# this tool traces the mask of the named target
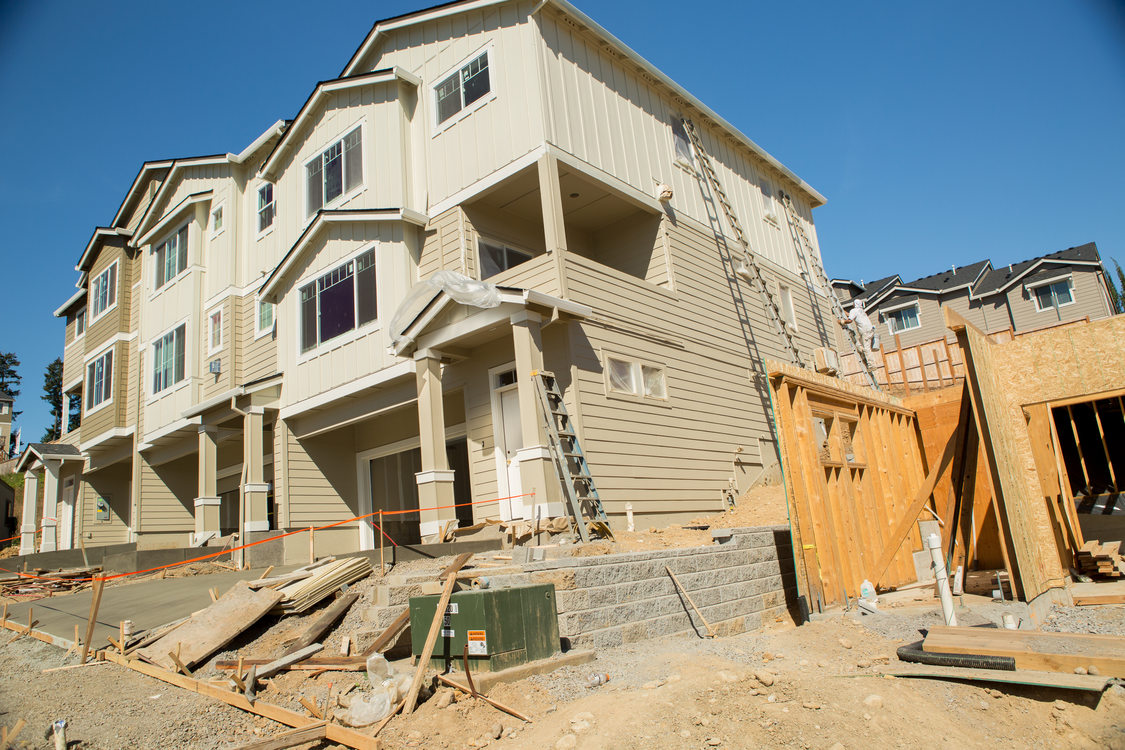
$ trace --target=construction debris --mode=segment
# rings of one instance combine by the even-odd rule
[[[1075,561],[1080,573],[1095,579],[1117,579],[1125,576],[1125,560],[1120,553],[1121,541],[1116,541],[1103,544],[1096,540],[1088,540],[1075,555]]]
[[[57,593],[78,589],[88,584],[91,578],[102,570],[101,566],[52,570],[36,568],[32,574],[24,573],[0,578],[0,596],[9,597],[31,596],[46,597]]]
[[[308,567],[304,570],[313,569],[309,577],[285,583],[275,590],[281,594],[281,598],[271,611],[275,614],[289,614],[305,612],[342,587],[367,577],[373,570],[371,563],[364,557],[353,557]]]

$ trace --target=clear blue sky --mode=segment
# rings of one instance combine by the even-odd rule
[[[1094,240],[1105,257],[1125,258],[1125,7],[1112,0],[1057,2],[811,3],[632,0],[598,4],[577,0],[583,10],[719,112],[829,198],[814,214],[829,275],[871,279],[897,272],[910,279],[987,257],[1001,265]],[[293,117],[316,82],[336,76],[375,20],[423,7],[419,2],[267,2],[198,0],[183,3],[0,0],[0,143],[5,144],[0,177],[0,276],[4,281],[0,351],[15,351],[21,360],[24,439],[38,440],[49,420],[41,395],[44,368],[63,350],[63,324],[50,313],[74,292],[74,265],[95,227],[109,222],[144,159],[240,151],[276,119]]]

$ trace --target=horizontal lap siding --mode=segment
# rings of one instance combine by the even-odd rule
[[[218,304],[212,306],[204,311],[204,323],[201,327],[199,342],[201,357],[202,386],[200,390],[200,400],[205,401],[229,390],[232,386],[235,366],[233,359],[235,332],[234,320],[235,316],[234,302],[236,298],[228,297]],[[209,353],[210,345],[210,316],[217,311],[222,311],[222,347],[214,353]],[[215,360],[220,361],[220,372],[217,376],[209,372],[210,363]]]
[[[95,473],[79,483],[80,498],[78,507],[82,515],[81,527],[83,534],[90,534],[86,539],[90,545],[103,545],[129,542],[128,524],[130,500],[130,468],[115,468]],[[100,496],[106,498],[110,506],[110,521],[97,521],[96,500]],[[103,477],[107,472],[112,472],[110,476]]]
[[[271,332],[256,339],[257,313],[258,299],[253,295],[248,295],[238,299],[239,339],[242,343],[239,366],[240,370],[238,383],[250,382],[277,372],[277,350],[276,333]]]
[[[541,103],[534,59],[536,43],[527,18],[533,3],[523,2],[479,9],[393,31],[386,36],[376,58],[364,67],[369,70],[397,65],[423,78],[420,108],[414,119],[417,135],[428,141],[426,170],[430,205],[436,204],[536,148],[542,141]],[[436,128],[434,86],[488,43],[494,44],[489,73],[493,98],[439,132]]]
[[[460,207],[454,207],[431,220],[430,225],[425,232],[418,272],[419,278],[428,278],[439,270],[451,270],[461,273],[465,272],[461,258]]]
[[[646,194],[651,194],[654,177],[668,183],[674,189],[672,204],[679,214],[707,223],[709,210],[696,175],[674,163],[674,141],[670,123],[685,111],[620,57],[555,14],[546,11],[539,15],[544,41],[542,55],[548,90],[548,139],[570,153],[619,178]],[[818,245],[809,205],[788,180],[781,184],[779,172],[728,136],[697,118],[694,123],[754,252],[794,272],[799,266],[783,209],[776,200],[779,186],[790,194],[812,244]],[[761,183],[766,182],[775,198],[773,222],[765,217]]]
[[[141,515],[139,532],[144,533],[167,532],[190,532],[194,530],[194,516],[192,506],[197,478],[193,476],[195,463],[194,459],[178,461],[154,468],[140,455],[140,499]]]
[[[288,497],[288,528],[304,527],[344,520],[358,515],[354,497],[356,477],[355,453],[351,429],[340,430],[340,435],[313,439],[307,446],[300,441],[289,431],[285,430],[287,436],[288,474],[286,481]],[[350,506],[338,490],[343,490],[351,501]]]

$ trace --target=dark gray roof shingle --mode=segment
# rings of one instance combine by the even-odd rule
[[[986,274],[973,289],[974,296],[978,297],[998,291],[1042,261],[1071,261],[1100,262],[1100,257],[1095,242],[1081,245],[995,269]]]

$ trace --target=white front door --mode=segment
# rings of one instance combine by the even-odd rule
[[[61,500],[56,512],[58,516],[58,528],[57,549],[62,550],[73,549],[75,497],[75,480],[72,476],[64,480]]]
[[[515,497],[522,493],[518,451],[523,447],[518,394],[514,369],[503,369],[489,374],[493,383],[493,409],[498,487],[499,495],[502,499],[499,504],[501,520],[524,519],[528,517],[528,509],[522,497]]]

